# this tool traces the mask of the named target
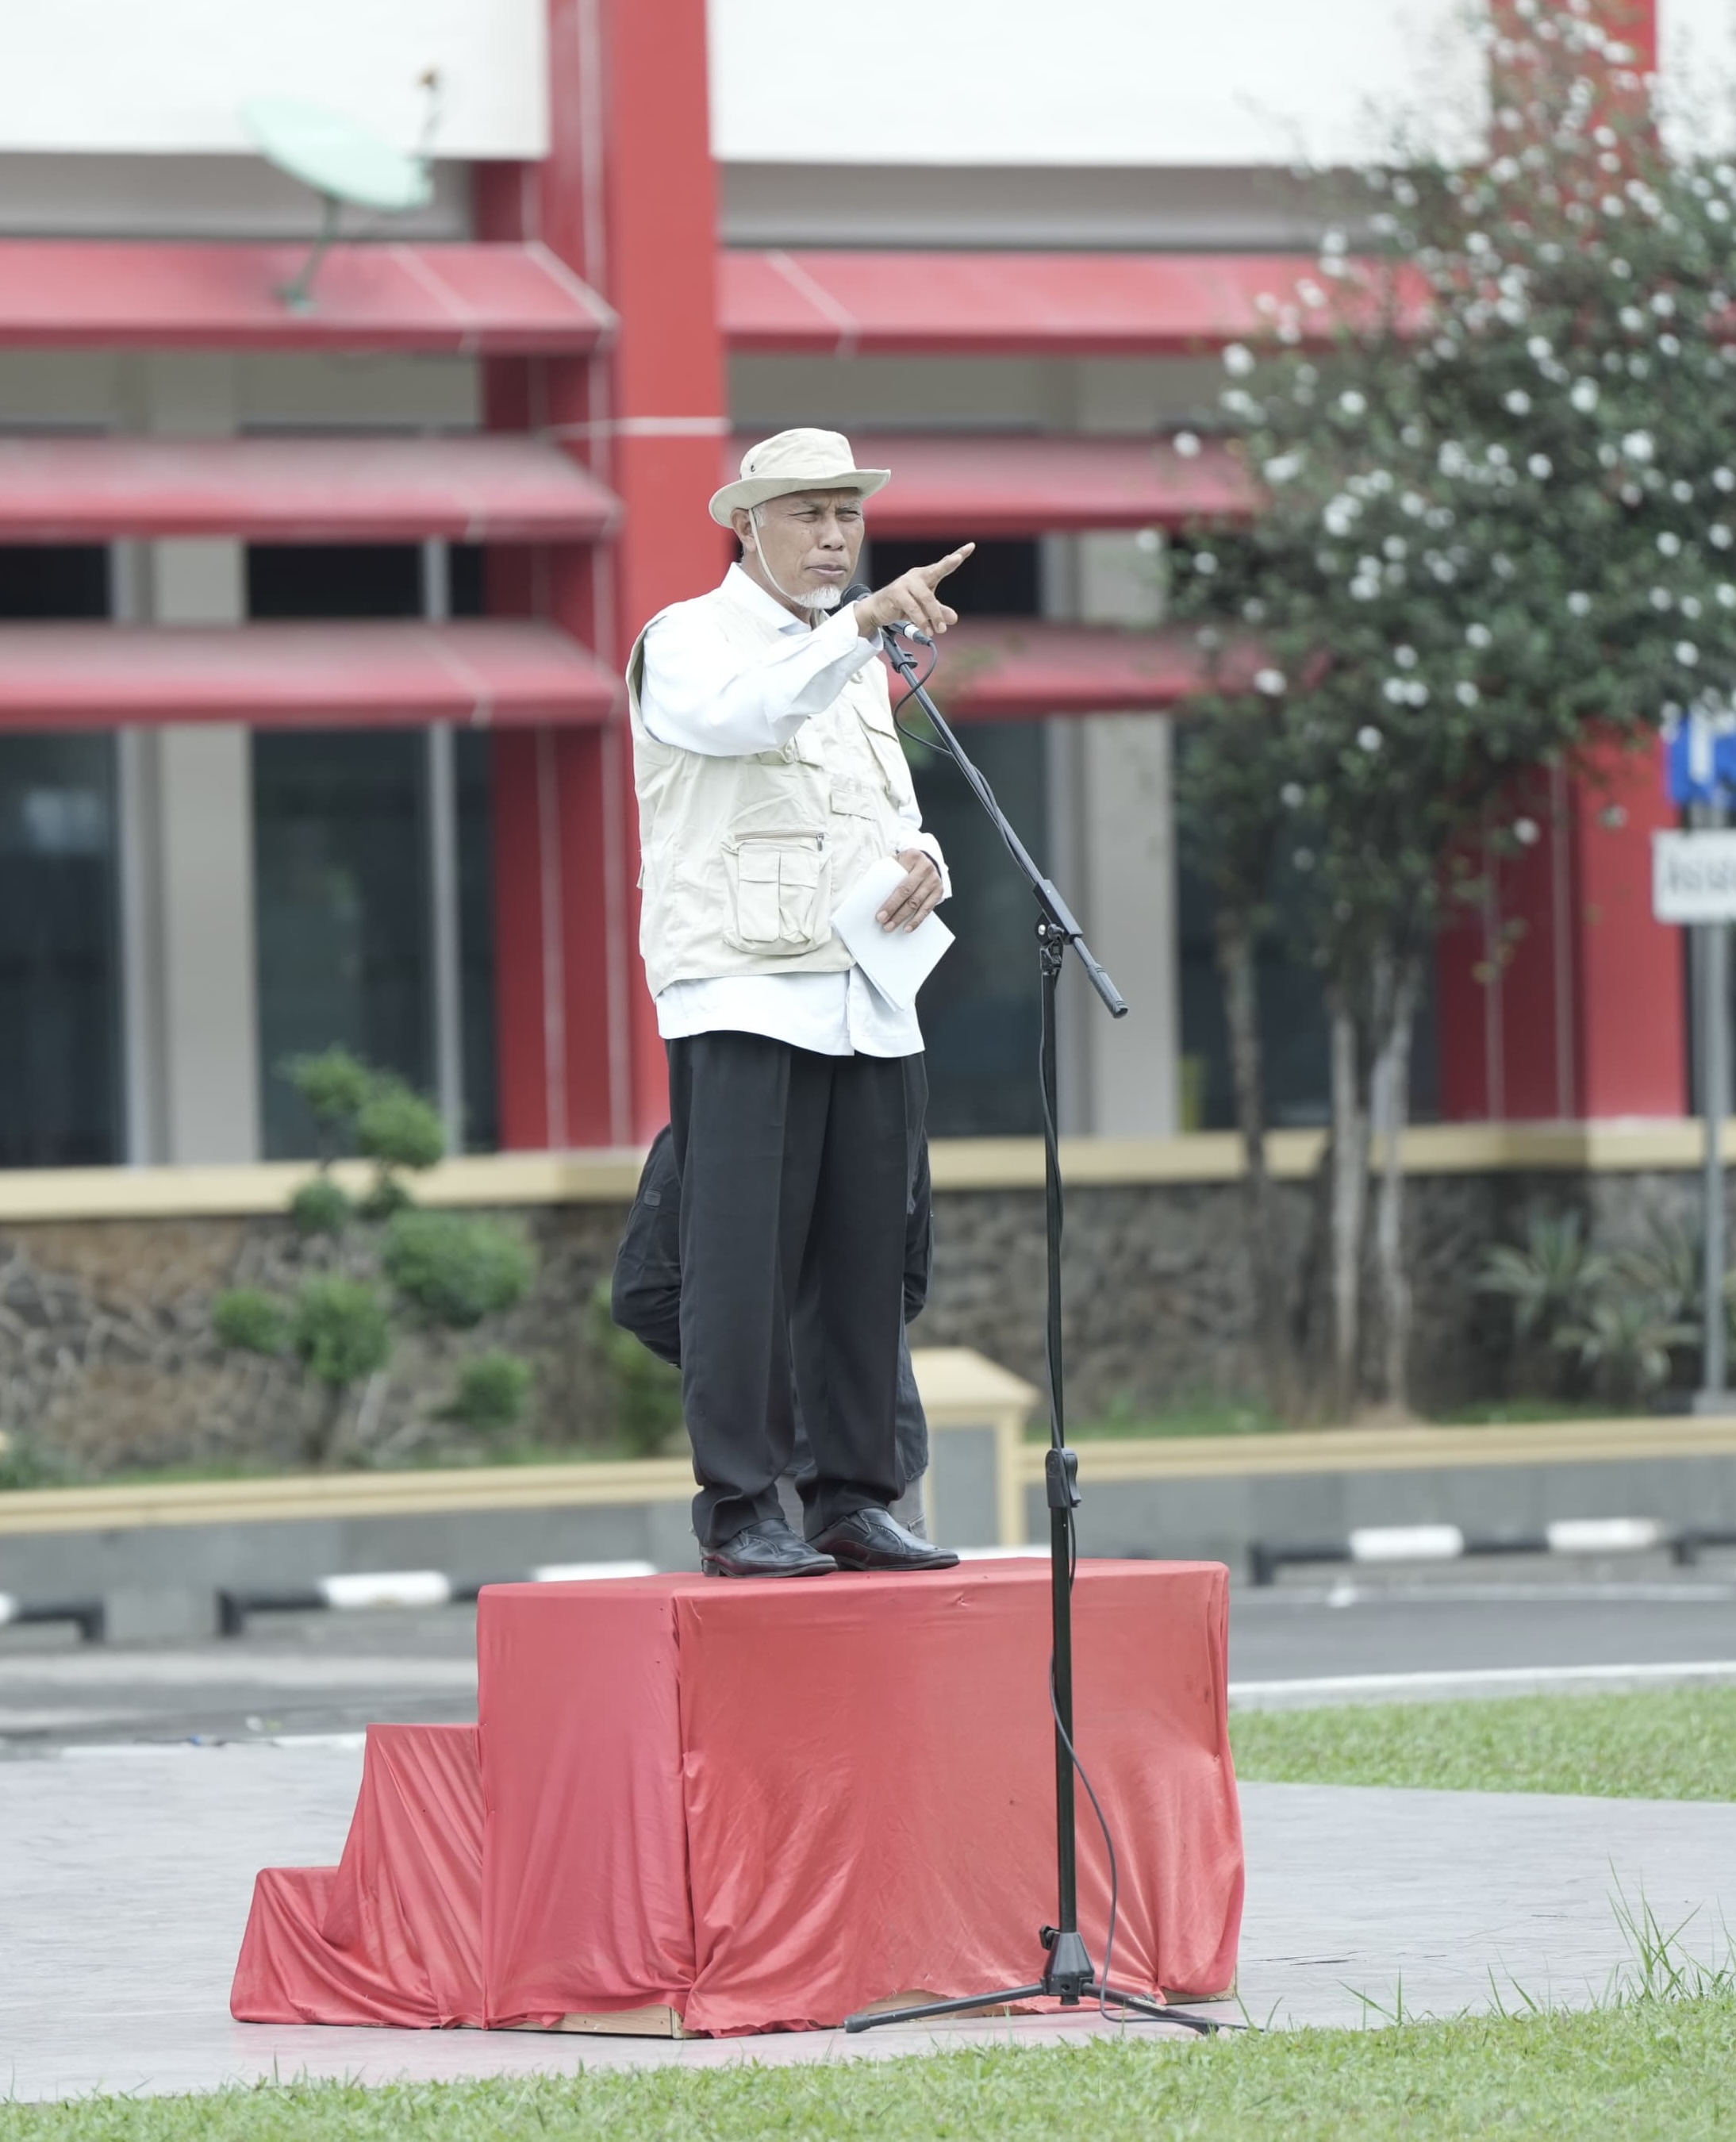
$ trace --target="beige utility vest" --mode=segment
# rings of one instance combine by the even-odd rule
[[[854,959],[830,925],[835,906],[871,863],[909,845],[912,825],[899,811],[915,802],[911,780],[892,717],[885,672],[879,659],[868,660],[827,709],[809,718],[782,748],[747,756],[713,757],[664,744],[646,730],[640,707],[646,635],[632,649],[627,672],[642,846],[640,949],[653,995],[677,980],[747,975],[844,971]],[[695,600],[711,607],[730,644],[752,662],[773,657],[786,644],[776,622],[733,599],[727,584]]]

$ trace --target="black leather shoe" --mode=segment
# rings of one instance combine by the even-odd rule
[[[768,1518],[748,1525],[719,1546],[703,1550],[701,1567],[706,1575],[729,1577],[801,1577],[835,1572],[839,1566],[830,1554],[804,1542],[780,1518]]]
[[[955,1552],[934,1546],[900,1525],[884,1509],[871,1507],[852,1514],[825,1529],[810,1544],[846,1569],[882,1571],[917,1571],[945,1569],[957,1566],[959,1557]]]

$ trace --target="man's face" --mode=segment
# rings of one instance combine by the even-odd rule
[[[843,590],[852,580],[866,528],[861,501],[853,491],[813,491],[773,498],[750,514],[746,509],[735,509],[731,521],[744,548],[743,568],[769,592],[802,614],[836,607]]]

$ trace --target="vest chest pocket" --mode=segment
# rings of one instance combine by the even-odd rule
[[[736,950],[765,956],[793,956],[811,951],[829,941],[831,861],[820,837],[792,832],[735,837],[724,842],[725,866],[733,912],[733,927],[726,932],[726,941]]]

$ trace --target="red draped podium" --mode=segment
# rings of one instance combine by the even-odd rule
[[[851,2011],[906,1991],[959,1996],[1040,1976],[1036,1932],[1056,1911],[1048,1565],[1035,1561],[979,1563],[933,1575],[731,1583],[688,1577],[490,1587],[479,1604],[479,1727],[374,1728],[351,1839],[339,1868],[261,1874],[231,2004],[243,2021],[550,2026],[667,2007],[693,2032],[834,2026]],[[1242,1845],[1226,1727],[1227,1575],[1220,1565],[1084,1562],[1075,1589],[1077,1744],[1114,1835],[1122,1878],[1113,1977],[1131,1989],[1208,1996],[1232,1987],[1242,1893]],[[1100,1959],[1109,1914],[1108,1859],[1083,1796],[1078,1830],[1082,1928]]]

